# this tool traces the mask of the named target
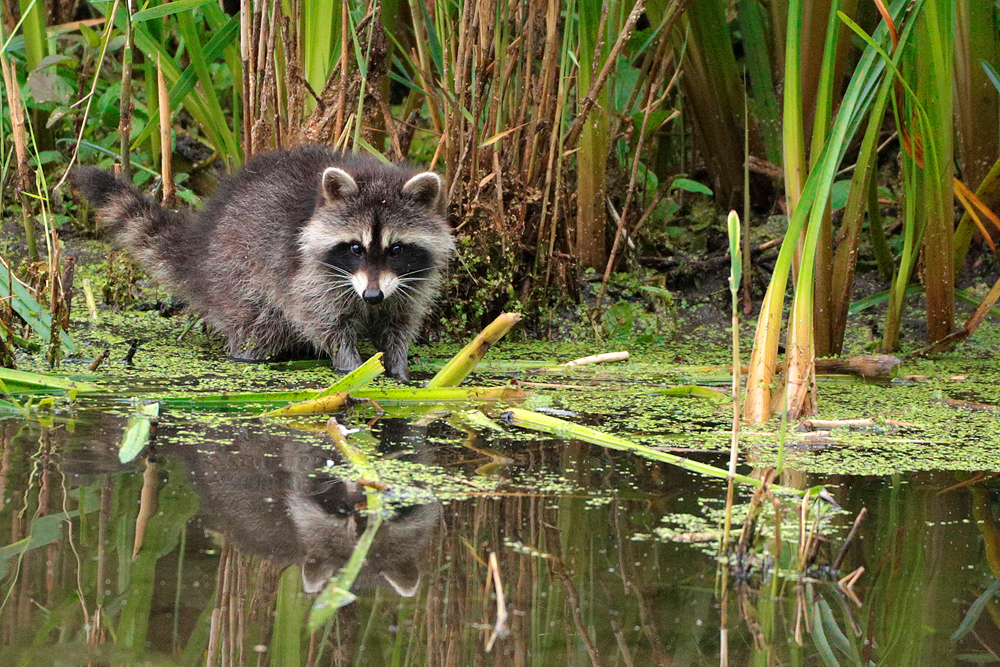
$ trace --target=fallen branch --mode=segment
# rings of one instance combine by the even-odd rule
[[[593,355],[581,358],[561,364],[561,366],[570,367],[612,362],[624,361],[629,359],[629,351],[619,351],[617,352],[611,352]]]

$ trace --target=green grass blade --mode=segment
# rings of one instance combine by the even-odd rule
[[[91,514],[99,510],[100,502],[100,493],[87,493],[80,508],[63,513],[59,511],[45,516],[38,517],[30,522],[30,533],[27,537],[11,544],[0,547],[0,573],[6,572],[6,568],[11,559],[17,558],[31,550],[54,543],[63,536],[63,530],[69,520],[83,514]]]
[[[1000,592],[1000,579],[996,579],[972,604],[959,626],[950,638],[952,642],[958,642],[972,630],[982,613],[988,606],[993,597]]]
[[[217,94],[214,80],[208,68],[206,59],[191,13],[182,13],[177,16],[178,25],[201,88],[209,125],[206,129],[212,135],[214,145],[226,156],[233,156],[237,162],[242,162],[241,158],[242,152],[228,123],[226,114],[223,110]]]
[[[133,22],[142,22],[188,11],[216,0],[171,0],[160,5],[136,12],[132,17]]]
[[[782,158],[779,112],[777,99],[775,93],[768,53],[769,42],[765,35],[759,0],[738,0],[738,20],[743,35],[747,68],[751,84],[751,93],[754,111],[765,145],[768,160],[779,165]]]
[[[838,662],[830,645],[825,635],[820,608],[818,604],[813,604],[812,609],[813,622],[812,633],[813,640],[818,653],[826,667],[840,667],[840,663]]]
[[[5,297],[9,298],[13,309],[43,341],[49,341],[51,337],[52,318],[50,313],[33,297],[25,285],[14,276],[4,261],[0,257],[0,298]],[[65,353],[72,353],[76,348],[66,331],[59,330],[59,334],[62,348]]]
[[[213,36],[205,46],[202,55],[206,63],[212,62],[225,55],[232,71],[232,65],[228,52],[233,49],[239,34],[239,16],[226,17],[226,22],[219,27],[213,27]],[[190,95],[194,92],[196,82],[198,78],[195,67],[192,63],[183,72],[171,87],[170,94],[170,100],[171,108],[175,109]],[[159,113],[157,109],[150,115],[145,127],[133,142],[131,148],[135,151],[139,145],[158,130]],[[142,31],[144,27],[136,26],[137,32]],[[238,78],[238,68],[235,72],[234,80]],[[145,39],[152,39],[147,32]]]

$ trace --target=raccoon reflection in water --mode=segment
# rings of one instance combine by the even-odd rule
[[[159,282],[192,305],[211,327],[227,336],[229,355],[247,361],[263,360],[306,343],[331,357],[338,370],[350,371],[362,364],[355,344],[365,334],[383,355],[388,375],[408,379],[408,349],[436,297],[454,244],[445,216],[441,178],[436,173],[385,165],[370,157],[348,154],[315,145],[270,153],[254,158],[223,185],[200,212],[190,215],[164,209],[143,196],[135,187],[110,173],[89,166],[75,170],[73,180],[117,238]]]
[[[192,484],[201,497],[201,513],[208,527],[228,535],[238,550],[282,564],[300,565],[304,591],[317,594],[350,558],[366,525],[364,489],[355,483],[339,479],[324,470],[330,453],[298,440],[276,436],[254,427],[240,431],[231,447],[198,451],[190,447],[179,447],[170,453],[184,459]],[[436,502],[395,508],[381,525],[353,587],[357,590],[387,583],[402,596],[413,597],[420,583],[419,564],[425,557],[430,540],[442,517],[441,504]]]

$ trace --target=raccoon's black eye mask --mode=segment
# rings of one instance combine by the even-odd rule
[[[386,263],[388,268],[398,277],[403,279],[419,277],[421,273],[428,271],[432,266],[432,261],[430,253],[422,247],[414,244],[393,244],[387,251]]]
[[[367,264],[367,267],[384,262],[385,269],[400,278],[416,277],[432,268],[432,258],[427,250],[417,244],[397,243],[393,244],[383,251],[369,252],[358,241],[338,243],[329,249],[322,260],[324,264],[347,273],[353,273]]]
[[[343,242],[332,246],[325,254],[321,263],[347,273],[353,273],[359,269],[364,263],[364,249],[359,242]]]

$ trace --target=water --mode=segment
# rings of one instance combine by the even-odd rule
[[[720,655],[719,565],[716,554],[725,483],[619,451],[500,425],[501,405],[479,405],[498,430],[470,422],[467,405],[393,407],[363,404],[339,416],[380,479],[367,479],[332,445],[324,419],[262,420],[250,414],[164,407],[149,448],[134,462],[119,463],[118,452],[131,408],[119,399],[82,397],[72,404],[0,422],[0,582],[0,665],[719,665]],[[784,485],[801,489],[823,484],[839,507],[824,505],[814,566],[802,577],[796,571],[796,496],[781,496],[781,554],[776,553],[772,504],[768,499],[748,571],[741,569],[730,592],[727,619],[730,664],[940,665],[992,664],[1000,650],[999,600],[990,598],[962,638],[950,639],[1000,570],[995,413],[957,408],[940,402],[942,397],[995,402],[991,360],[978,360],[968,378],[970,363],[916,366],[930,381],[900,381],[889,387],[844,383],[821,385],[825,417],[881,416],[873,430],[790,437]],[[532,407],[570,412],[566,418],[720,467],[727,465],[727,404],[659,395],[650,389],[689,382],[711,383],[720,373],[658,363],[642,355],[623,368],[528,375],[503,362],[486,367],[476,384],[522,379]],[[373,520],[367,509],[376,497],[387,506],[351,592],[355,597],[314,633],[307,621],[318,590],[347,563]],[[108,367],[106,383],[147,397],[194,385],[151,357],[145,364],[160,384],[144,376],[141,356],[138,370]],[[776,457],[776,433],[747,427],[743,473],[757,475]],[[836,574],[829,571],[860,509],[869,511]],[[323,384],[327,370],[280,376],[288,387],[294,377]],[[837,588],[836,579],[864,567],[851,592]],[[740,522],[753,489],[741,488],[737,497]],[[200,378],[197,386],[216,388],[216,380]]]

